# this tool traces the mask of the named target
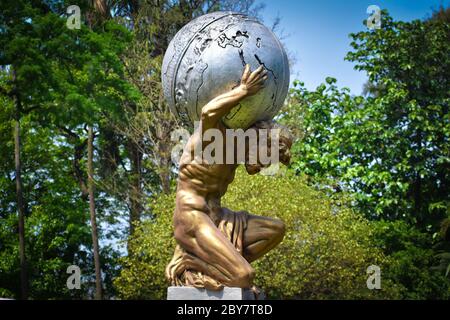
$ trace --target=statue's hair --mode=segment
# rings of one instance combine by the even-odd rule
[[[290,149],[292,145],[293,141],[293,136],[287,127],[276,122],[272,120],[265,120],[254,123],[253,127],[257,129],[269,129],[267,130],[275,129],[279,129],[280,157],[280,162],[286,165],[290,164]]]

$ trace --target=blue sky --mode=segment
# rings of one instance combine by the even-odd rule
[[[280,27],[287,37],[283,41],[290,52],[295,58],[296,62],[291,71],[291,80],[298,79],[304,82],[308,89],[315,89],[328,75],[337,78],[339,87],[348,86],[353,94],[360,94],[363,84],[366,80],[366,75],[353,69],[353,64],[344,60],[346,53],[351,49],[349,45],[350,41],[348,33],[355,32],[368,28],[363,25],[363,20],[369,16],[366,12],[368,5],[377,5],[382,9],[388,9],[389,13],[396,20],[410,21],[416,19],[422,19],[430,16],[433,8],[437,9],[442,4],[446,6],[450,5],[450,0],[333,0],[258,0],[266,5],[261,14],[265,24],[270,27],[277,15],[281,17]]]

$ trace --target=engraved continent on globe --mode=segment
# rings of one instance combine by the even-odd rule
[[[190,123],[199,120],[202,107],[215,97],[228,91],[239,85],[245,64],[250,64],[252,71],[262,65],[268,72],[268,78],[265,83],[265,87],[257,94],[244,100],[223,118],[223,122],[230,128],[247,128],[257,121],[271,119],[278,113],[286,97],[289,85],[289,66],[286,53],[281,44],[272,31],[255,19],[244,14],[232,12],[214,12],[196,18],[182,28],[171,41],[164,57],[162,69],[162,82],[165,97],[173,113],[177,115],[183,122]]]

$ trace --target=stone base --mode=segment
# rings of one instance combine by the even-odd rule
[[[248,289],[244,289],[236,287],[224,287],[224,289],[220,291],[214,291],[205,289],[201,289],[193,287],[181,286],[170,286],[167,291],[167,300],[255,300],[255,296],[253,292]],[[259,295],[258,300],[264,300],[263,294]]]

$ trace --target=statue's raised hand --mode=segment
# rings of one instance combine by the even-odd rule
[[[249,63],[245,67],[241,80],[240,89],[243,90],[246,96],[250,96],[256,94],[259,90],[263,88],[265,80],[267,80],[267,72],[262,65],[255,70],[256,71],[251,72]]]

